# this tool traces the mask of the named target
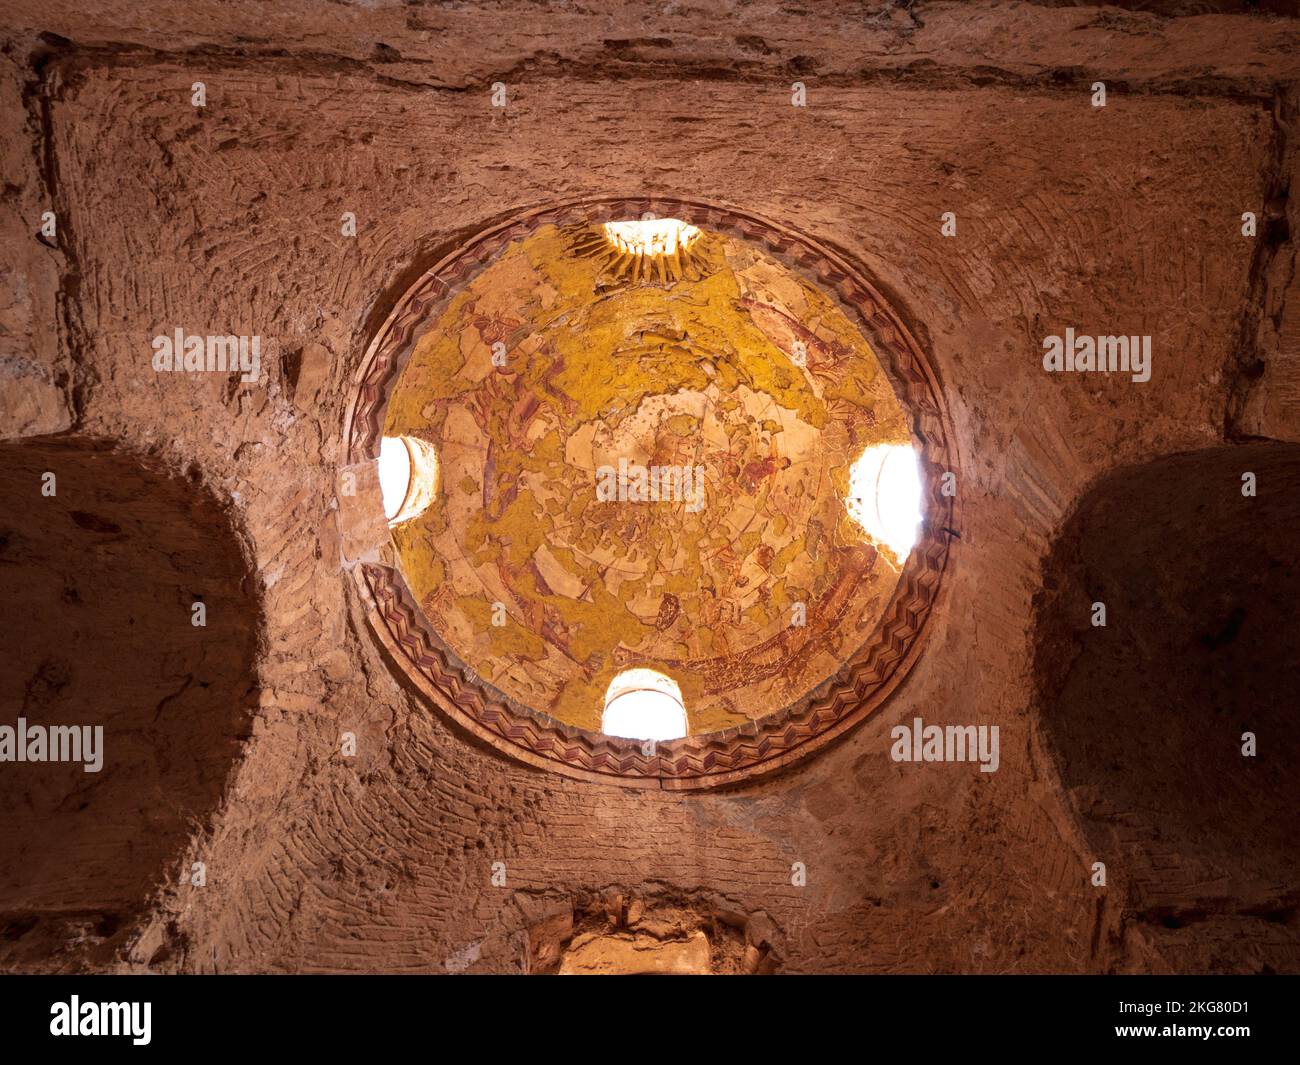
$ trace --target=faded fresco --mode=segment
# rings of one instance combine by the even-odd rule
[[[385,435],[413,435],[434,443],[440,468],[437,504],[394,530],[403,575],[438,633],[468,665],[515,700],[574,725],[599,729],[604,692],[615,673],[634,665],[652,665],[681,684],[693,734],[723,729],[780,710],[832,675],[871,632],[893,592],[902,563],[848,516],[849,465],[870,445],[910,441],[903,410],[867,341],[827,294],[751,245],[707,231],[669,257],[631,255],[595,226],[546,227],[512,245],[468,284],[420,336],[389,404]],[[508,620],[492,625],[494,603],[503,603]]]

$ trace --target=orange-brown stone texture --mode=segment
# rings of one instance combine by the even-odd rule
[[[103,724],[105,769],[0,762],[0,968],[23,971],[296,972],[1300,972],[1294,529],[1300,516],[1300,288],[1296,268],[1300,22],[1294,4],[831,3],[646,5],[352,3],[9,0],[0,14],[1,433],[0,565],[8,617],[0,658],[0,723]],[[363,353],[403,290],[469,236],[527,206],[611,195],[679,197],[729,205],[805,232],[863,265],[930,356],[951,417],[957,494],[947,573],[915,667],[877,714],[812,758],[763,780],[688,794],[602,785],[523,764],[470,739],[407,684],[371,632],[350,569],[374,538],[337,501],[346,410]],[[1152,378],[1043,372],[1043,338],[1065,331],[1152,336]],[[914,720],[1000,727],[999,769],[893,761],[891,729]],[[151,339],[175,331],[260,336],[260,376],[156,373]],[[1089,624],[1093,602],[1108,604],[1107,627]]]

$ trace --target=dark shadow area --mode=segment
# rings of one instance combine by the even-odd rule
[[[0,965],[58,968],[109,960],[158,886],[181,875],[179,860],[189,838],[214,813],[247,732],[256,698],[254,665],[260,621],[237,537],[216,501],[199,485],[152,470],[140,460],[85,441],[45,440],[0,445],[0,577],[6,621],[0,649],[0,726],[16,727],[103,726],[102,769],[87,773],[85,751],[80,762],[0,761]],[[196,601],[206,606],[206,626],[191,624]],[[42,495],[45,473],[55,474],[55,496]]]
[[[1044,737],[1112,888],[1122,885],[1130,918],[1167,939],[1180,968],[1261,970],[1291,963],[1300,944],[1300,819],[1296,815],[1297,774],[1300,769],[1300,571],[1295,558],[1300,520],[1300,446],[1260,443],[1178,455],[1119,471],[1094,486],[1064,528],[1044,568],[1044,590],[1037,600],[1036,681]],[[1105,603],[1106,627],[1092,626],[1092,603]],[[1257,496],[1242,495],[1242,474],[1256,474]],[[1258,754],[1244,757],[1242,736],[1255,734]]]

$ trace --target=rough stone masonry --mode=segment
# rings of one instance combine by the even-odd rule
[[[1295,5],[973,3],[748,5],[741,20],[725,5],[473,5],[13,0],[1,25],[0,558],[9,624],[0,645],[0,725],[103,727],[103,771],[72,763],[0,764],[0,844],[0,966],[10,972],[607,972],[638,956],[650,970],[764,972],[1300,972],[1295,774],[1300,745],[1294,529],[1300,508],[1300,285],[1296,269],[1298,118]],[[915,666],[879,712],[810,759],[757,781],[699,792],[623,788],[564,777],[478,743],[390,667],[343,562],[358,531],[340,513],[337,482],[351,385],[366,348],[409,283],[471,236],[530,205],[625,193],[724,203],[816,236],[866,269],[932,360],[951,416],[958,506],[943,589]],[[915,721],[998,730],[999,770],[891,760],[891,730]],[[155,373],[151,339],[184,335],[260,339],[257,379],[222,372]],[[1044,339],[1151,336],[1150,375],[1044,372]],[[1242,733],[1258,736],[1258,756],[1242,757]]]

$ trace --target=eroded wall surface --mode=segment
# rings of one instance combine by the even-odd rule
[[[1189,966],[1294,969],[1295,919],[1224,961],[1211,950],[1176,951],[1133,914],[1121,857],[1101,854],[1067,795],[1035,701],[1034,606],[1048,552],[1087,489],[1110,470],[1254,437],[1297,438],[1294,224],[1295,19],[1262,15],[1191,17],[1027,5],[937,4],[865,17],[857,4],[761,9],[740,21],[707,5],[661,14],[632,5],[593,17],[566,8],[460,12],[414,5],[103,4],[90,15],[55,0],[10,14],[3,76],[7,308],[3,318],[6,436],[78,432],[182,473],[231,508],[259,617],[255,712],[218,806],[194,826],[106,961],[65,950],[44,963],[21,954],[22,935],[6,939],[6,965],[233,971],[524,971],[535,965],[546,921],[578,920],[602,893],[728,919],[785,971],[1099,971]],[[466,235],[524,205],[624,192],[720,200],[801,228],[863,263],[883,285],[937,365],[956,429],[959,518],[942,600],[917,668],[878,716],[809,762],[772,779],[710,794],[677,795],[602,787],[517,765],[468,741],[399,683],[366,627],[341,561],[334,474],[349,383],[370,336],[408,282]],[[1153,336],[1151,381],[1042,372],[1042,338],[1065,331]],[[261,336],[261,379],[155,373],[149,341],[175,329]],[[890,729],[913,720],[1000,726],[1001,768],[892,762]],[[53,249],[35,240],[46,209],[59,220]],[[1113,886],[1092,887],[1090,867],[1108,860]],[[1093,82],[1107,82],[1107,106],[1091,106]],[[1242,236],[1242,212],[1259,216],[1257,236]],[[791,107],[793,82],[805,84],[807,107]],[[341,733],[357,735],[356,756],[341,754]],[[957,236],[940,233],[945,211],[957,215]]]

